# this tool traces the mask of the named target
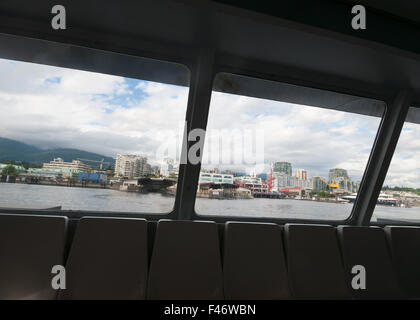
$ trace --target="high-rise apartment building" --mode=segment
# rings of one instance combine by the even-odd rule
[[[312,187],[313,191],[318,192],[322,191],[326,191],[328,190],[328,186],[326,182],[320,177],[318,176],[316,176],[312,178]]]
[[[304,180],[298,179],[295,177],[287,174],[283,172],[273,172],[273,183],[272,190],[277,192],[281,190],[279,189],[285,188],[300,187],[303,189],[312,189],[312,183],[311,179]]]
[[[290,176],[292,176],[292,167],[291,163],[287,162],[275,162],[274,164],[273,171],[278,173],[282,172]]]
[[[147,163],[147,156],[129,155],[124,155],[118,154],[116,158],[115,171],[115,176],[124,177],[131,179],[134,178],[144,176],[150,173],[150,167]]]
[[[329,170],[329,182],[331,183],[335,181],[333,180],[338,180],[336,179],[340,177],[343,178],[350,179],[346,170],[344,169],[338,168],[334,168]]]
[[[338,184],[342,190],[349,192],[354,192],[355,188],[354,184],[348,175],[347,171],[344,169],[338,168],[334,168],[329,170],[329,182],[332,183]]]
[[[308,172],[306,170],[302,169],[298,169],[296,172],[296,178],[300,180],[308,180]]]

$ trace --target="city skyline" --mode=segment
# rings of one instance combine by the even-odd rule
[[[158,148],[168,142],[168,135],[175,133],[177,141],[182,135],[188,96],[188,88],[84,71],[0,59],[0,71],[6,76],[0,79],[0,112],[9,116],[0,118],[0,136],[24,142],[44,149],[53,147],[76,148],[114,157],[118,154],[144,154],[152,165],[160,163],[155,158]],[[212,96],[209,116],[208,129],[225,129],[264,128],[264,172],[269,172],[269,163],[281,159],[288,159],[295,168],[304,168],[312,177],[316,173],[326,178],[329,168],[345,168],[353,181],[361,180],[375,138],[380,118],[359,115],[324,109],[215,92]],[[402,164],[408,153],[418,149],[414,138],[420,134],[415,124],[404,129],[401,138],[404,142],[402,160],[394,165],[396,174],[384,184],[394,185],[419,186],[418,152],[410,154],[410,166]],[[253,164],[244,163],[233,167],[227,164],[220,167],[249,173]],[[229,146],[221,146],[221,154],[232,152],[233,148]],[[208,152],[209,142],[204,147],[204,155]],[[174,160],[179,161],[179,153]]]

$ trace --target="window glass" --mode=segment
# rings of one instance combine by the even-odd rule
[[[350,214],[378,129],[385,107],[383,102],[375,100],[276,82],[223,73],[216,76],[212,95],[195,210],[200,215],[236,216],[331,220],[345,220]],[[217,174],[223,174],[223,179],[218,178]]]
[[[378,198],[376,207],[371,221],[383,223],[391,223],[395,221],[405,221],[420,222],[420,109],[414,107],[409,109],[406,121],[404,125],[395,151],[384,183],[380,194]]]
[[[161,213],[170,212],[174,205],[180,154],[188,94],[188,86],[156,82],[159,77],[158,69],[165,73],[165,79],[170,79],[170,63],[138,58],[138,72],[145,80],[32,63],[0,59],[0,208],[22,208],[128,212]],[[177,66],[176,70],[182,70],[184,79],[188,77],[188,70]],[[125,63],[124,58],[114,57],[113,62]],[[130,58],[130,66],[135,67],[137,62]]]

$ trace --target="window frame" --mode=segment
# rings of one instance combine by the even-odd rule
[[[192,81],[192,69],[194,65],[188,57],[174,56],[169,51],[166,55],[155,51],[144,51],[126,47],[107,47],[106,49],[101,46],[83,46],[30,38],[0,34],[0,44],[5,44],[0,50],[0,58],[10,60],[64,68],[130,78],[137,80],[150,81],[175,85],[177,80],[189,90],[187,103],[183,120],[188,121],[186,117],[188,112]],[[66,216],[71,219],[77,219],[87,216],[109,217],[144,218],[153,221],[161,219],[177,219],[180,197],[177,189],[171,211],[163,213],[111,211],[38,209],[16,208],[0,208],[0,213],[30,215],[37,215]],[[187,77],[177,74],[172,75],[167,73],[164,76],[164,81],[160,82],[156,79],[157,75],[151,68],[147,72],[147,79],[142,79],[138,71],[131,68],[121,67],[125,59],[133,64],[161,64],[172,65],[174,69],[183,68]],[[108,63],[102,63],[109,57],[114,58],[120,67],[113,72],[115,68]],[[65,54],[66,50],[74,50],[73,56]],[[92,63],[96,57],[100,60],[99,66]],[[178,175],[177,184],[181,181],[182,175]],[[21,50],[24,46],[28,50]],[[83,57],[89,58],[83,61]],[[184,146],[181,151],[184,152]]]
[[[286,65],[273,64],[268,61],[257,61],[220,52],[210,46],[199,47],[183,46],[172,44],[151,43],[137,38],[137,42],[122,40],[123,46],[103,41],[93,42],[79,39],[70,42],[72,47],[80,47],[84,50],[96,50],[112,53],[132,56],[136,58],[146,58],[181,64],[189,69],[189,93],[185,118],[187,122],[187,132],[194,128],[206,129],[211,95],[215,74],[223,72],[313,88],[385,101],[385,109],[362,181],[361,186],[368,185],[378,190],[378,182],[387,170],[386,159],[394,153],[388,154],[380,164],[369,162],[384,150],[389,150],[392,144],[388,139],[385,145],[378,146],[377,141],[385,135],[383,128],[385,119],[395,115],[395,99],[401,90],[397,88],[385,88],[378,84],[362,83],[352,79]],[[151,220],[167,219],[190,220],[212,220],[217,222],[238,221],[272,222],[282,224],[286,222],[361,225],[369,225],[372,213],[367,210],[355,210],[355,205],[350,216],[346,221],[285,219],[207,216],[198,215],[195,211],[196,192],[201,165],[192,165],[188,163],[179,167],[178,186],[173,209],[169,214],[109,212],[79,211],[55,211],[24,209],[0,209],[0,213],[40,214],[45,215],[64,215],[70,218],[78,218],[88,215],[112,217],[122,217],[145,218]],[[5,45],[0,47],[0,57],[10,59],[84,70],[83,68],[71,67],[80,63],[77,57],[66,57],[70,66],[62,64],[62,49],[70,47],[63,39],[28,38],[7,34],[0,34],[0,43]],[[375,181],[364,182],[366,174],[381,169],[379,177],[375,177]],[[393,137],[400,134],[392,125]],[[186,152],[192,144],[187,143]],[[119,75],[115,71],[107,74]],[[96,69],[86,71],[102,72]],[[44,55],[37,55],[41,50]],[[139,76],[129,76],[135,79]]]
[[[251,69],[241,67],[237,68],[220,63],[217,63],[213,70],[212,85],[218,73],[231,73],[236,75],[277,82],[327,91],[331,91],[336,93],[352,95],[360,97],[378,100],[384,102],[384,110],[378,128],[362,178],[359,190],[361,189],[363,184],[367,184],[365,177],[374,152],[377,148],[378,139],[380,134],[383,130],[384,120],[390,112],[392,104],[392,99],[393,95],[381,94],[377,92],[364,90],[353,88],[338,88],[335,86],[322,85],[316,82],[310,81],[303,78],[297,79],[285,73],[281,72],[277,74],[272,73],[272,69],[270,73],[258,72]],[[195,198],[196,190],[194,191],[194,201],[193,212],[191,218],[193,220],[211,220],[220,223],[224,223],[228,221],[261,222],[275,223],[281,225],[288,223],[319,224],[340,225],[352,225],[356,224],[360,214],[357,210],[355,203],[349,216],[344,220],[299,219],[285,218],[239,216],[209,215],[199,214],[196,210],[195,204],[196,196]],[[210,107],[210,103],[207,112],[207,118]]]
[[[404,221],[400,221],[396,219],[392,223],[393,225],[406,226],[420,226],[420,218],[419,220],[418,218],[419,222]],[[372,221],[372,220],[374,213],[374,209],[370,218],[370,220],[369,225],[374,226],[383,227],[389,225],[388,223],[381,223],[376,221]],[[415,102],[414,105],[409,105],[407,112],[408,113],[409,108],[418,108],[420,113],[420,103],[418,106]],[[404,120],[401,129],[400,134],[402,131],[403,126],[405,123],[406,117],[404,117]],[[390,164],[394,156],[395,152],[391,155]],[[398,139],[396,143],[396,148],[398,145],[399,141],[400,141],[398,136]],[[382,188],[384,183],[382,183],[380,187],[380,191]],[[389,170],[388,169],[384,178],[385,179],[387,174]],[[420,126],[420,122],[418,125]]]

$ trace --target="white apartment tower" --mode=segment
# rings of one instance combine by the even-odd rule
[[[308,172],[306,170],[302,169],[298,169],[296,172],[296,178],[300,180],[308,180]]]
[[[130,179],[147,175],[150,171],[150,167],[147,162],[147,156],[129,155],[124,155],[118,154],[116,158],[115,171],[115,175],[119,177],[125,177]]]

